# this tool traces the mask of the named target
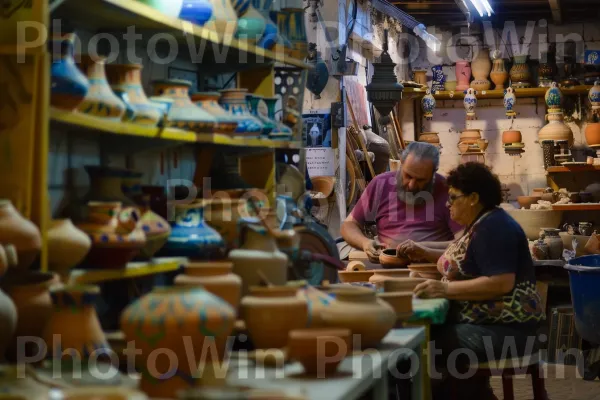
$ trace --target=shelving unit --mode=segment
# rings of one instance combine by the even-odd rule
[[[582,172],[589,172],[600,171],[600,166],[594,165],[584,165],[586,166],[580,165],[582,166],[559,166],[549,167],[547,170],[548,173],[561,173]]]
[[[553,210],[570,211],[600,211],[600,203],[591,203],[589,204],[566,204],[556,205],[556,204],[552,206]]]
[[[174,258],[159,258],[146,262],[134,262],[130,263],[123,269],[119,269],[109,270],[105,269],[101,270],[94,270],[76,269],[71,271],[70,278],[70,282],[74,284],[95,284],[108,281],[134,278],[175,271],[183,267],[186,261],[185,258],[178,259]]]
[[[515,95],[519,98],[544,98],[548,88],[537,88],[519,88],[515,89]],[[436,100],[463,100],[465,96],[463,91],[442,91],[432,94]],[[503,89],[501,90],[490,90],[478,92],[477,97],[478,100],[487,99],[503,99],[505,94]],[[561,88],[562,93],[565,95],[582,95],[588,93],[592,86],[576,86],[578,87],[566,88]],[[404,95],[409,96],[409,98],[422,98],[426,93],[426,89],[412,88],[405,88]]]

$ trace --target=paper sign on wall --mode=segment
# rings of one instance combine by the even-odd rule
[[[308,172],[310,177],[323,176],[335,176],[334,153],[334,149],[324,147],[322,148],[309,148],[305,149],[306,155],[306,163]]]

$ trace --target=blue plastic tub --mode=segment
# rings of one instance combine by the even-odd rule
[[[565,267],[569,272],[571,293],[575,317],[576,328],[580,336],[587,341],[600,346],[600,255],[578,257],[571,260]]]

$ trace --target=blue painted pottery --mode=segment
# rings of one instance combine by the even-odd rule
[[[264,128],[261,122],[251,114],[246,99],[247,89],[226,89],[221,91],[221,96],[220,103],[223,108],[236,117],[238,121],[238,125],[234,133],[235,135],[254,136],[260,136]]]
[[[293,130],[281,122],[277,120],[276,115],[276,106],[279,99],[278,97],[272,97],[270,98],[263,98],[264,102],[266,103],[267,107],[268,118],[275,123],[275,127],[270,134],[269,137],[273,139],[291,140],[293,136]]]
[[[210,20],[213,14],[213,6],[211,2],[207,0],[184,0],[183,6],[180,14],[180,18],[191,22],[198,25],[203,26],[206,22]]]
[[[262,15],[266,22],[266,27],[265,27],[263,35],[259,41],[257,46],[268,49],[272,49],[277,43],[279,39],[279,31],[276,24],[270,17],[270,12],[273,4],[273,0],[252,0],[252,6]]]
[[[246,95],[250,111],[254,117],[260,120],[263,125],[262,136],[268,136],[276,128],[275,123],[267,117],[263,115],[259,112],[259,108],[260,104],[264,97],[251,94]]]
[[[86,77],[77,67],[73,58],[75,34],[71,33],[63,36],[56,36],[51,39],[49,43],[51,47],[52,56],[51,73],[51,105],[58,108],[73,111],[83,100],[87,94],[89,89],[89,83]]]

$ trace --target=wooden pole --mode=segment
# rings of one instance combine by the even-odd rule
[[[365,144],[362,139],[361,134],[357,134],[357,139],[360,145],[363,152],[364,152],[368,167],[372,177],[374,178],[376,175],[369,155]],[[358,132],[360,128],[358,125],[353,109],[350,99],[346,92],[346,98],[350,113],[352,120],[352,124],[357,131]]]

